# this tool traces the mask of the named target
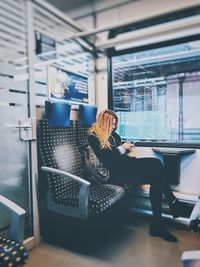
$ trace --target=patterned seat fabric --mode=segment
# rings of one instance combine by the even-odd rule
[[[81,155],[78,150],[77,137],[77,132],[75,126],[71,124],[70,128],[59,129],[61,128],[49,128],[47,120],[41,120],[38,129],[38,137],[41,155],[42,157],[43,165],[59,169],[87,179],[85,175],[81,158]],[[80,184],[68,178],[57,175],[59,174],[48,173],[47,176],[49,184],[49,189],[54,206],[58,206],[74,208],[78,207],[79,192]],[[118,186],[106,184],[102,185],[91,184],[89,193],[88,206],[88,214],[90,215],[99,214],[119,200],[124,194],[124,189]],[[84,131],[84,136],[86,135],[86,131]],[[81,141],[85,140],[84,137]]]
[[[111,206],[119,200],[124,195],[124,191],[123,188],[120,187],[115,185],[105,184],[104,185],[100,185],[92,186],[90,191],[89,200],[89,213],[90,215],[94,214],[98,214],[102,212]]]
[[[21,266],[27,262],[28,257],[28,253],[25,247],[17,242],[13,240],[7,239],[3,237],[0,237],[0,266],[3,267],[14,267]]]
[[[72,173],[78,176],[83,176],[83,172],[80,165],[81,158],[80,158],[78,150],[76,146],[76,141],[75,137],[76,133],[76,129],[72,123],[69,128],[48,128],[48,120],[41,120],[39,124],[38,132],[38,136],[40,151],[42,157],[43,165]],[[58,205],[72,207],[78,207],[78,193],[80,188],[80,184],[72,180],[62,176],[52,173],[48,173],[47,177],[49,185],[49,189],[51,196],[54,205]],[[69,198],[72,196],[77,196],[75,197]]]
[[[54,203],[52,204],[57,205],[58,205],[70,207],[78,207],[78,200],[79,196],[80,184],[74,181],[61,176],[56,174],[51,173],[47,175],[49,182],[51,196]]]
[[[124,191],[121,187],[113,185],[105,184],[107,185],[97,185],[91,186],[90,191],[88,203],[88,209],[89,215],[92,215],[99,214],[111,206],[124,195]],[[79,194],[79,190],[71,190],[71,194],[66,195],[57,199],[56,200],[54,204],[59,206],[60,205],[70,207],[77,207],[78,205]]]

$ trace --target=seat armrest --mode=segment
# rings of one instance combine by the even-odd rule
[[[7,210],[8,210],[11,215],[11,222],[10,235],[11,239],[13,239],[19,242],[20,243],[22,243],[24,238],[24,223],[26,211],[16,204],[8,199],[1,195],[0,196],[0,206],[1,206]]]
[[[64,171],[57,169],[49,167],[43,166],[40,168],[44,171],[50,172],[61,175],[71,178],[71,179],[76,181],[87,186],[91,185],[89,184],[91,183],[86,180],[80,177]]]
[[[84,218],[87,218],[88,214],[88,199],[90,184],[88,181],[80,177],[70,173],[57,169],[49,167],[43,166],[40,168],[44,171],[60,175],[64,176],[73,180],[81,184],[80,190],[79,193],[79,198],[78,202],[81,216]]]

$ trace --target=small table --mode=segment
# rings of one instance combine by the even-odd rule
[[[180,160],[182,155],[187,155],[195,153],[195,149],[187,149],[169,148],[152,148],[153,151],[159,153],[163,156],[163,163],[166,174],[167,173],[170,184],[175,185],[179,184],[180,182]]]

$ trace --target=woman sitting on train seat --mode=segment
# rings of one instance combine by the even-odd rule
[[[150,198],[153,216],[149,232],[151,236],[156,236],[172,242],[177,242],[177,238],[166,230],[162,221],[162,198],[164,194],[169,204],[170,210],[174,218],[180,217],[180,212],[184,207],[184,203],[180,202],[174,195],[166,178],[162,162],[156,158],[139,158],[131,157],[127,155],[134,147],[134,144],[127,142],[122,145],[120,136],[115,131],[118,125],[118,118],[114,112],[110,110],[103,110],[97,117],[96,123],[89,129],[88,141],[91,147],[98,158],[110,172],[111,176],[109,183],[121,185],[126,184],[137,185],[150,184]]]

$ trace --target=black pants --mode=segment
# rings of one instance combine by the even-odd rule
[[[162,211],[162,201],[163,193],[169,203],[171,203],[175,198],[170,187],[170,185],[167,179],[167,175],[164,171],[164,168],[162,163],[159,159],[155,158],[133,158],[126,156],[121,161],[120,168],[118,168],[118,183],[123,184],[139,185],[150,184],[150,199],[152,208],[153,216],[155,220],[160,220]],[[120,183],[119,181],[120,178]]]

